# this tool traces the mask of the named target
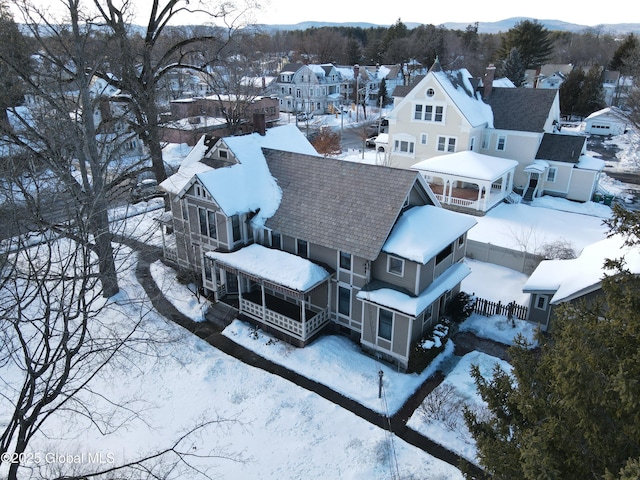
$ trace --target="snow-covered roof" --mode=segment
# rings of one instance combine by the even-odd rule
[[[389,288],[383,288],[372,290],[361,290],[357,295],[358,299],[374,303],[415,317],[422,312],[445,292],[452,289],[471,273],[469,266],[463,263],[456,263],[448,268],[443,274],[438,277],[423,291],[416,297],[411,296],[399,291]]]
[[[415,170],[440,173],[475,179],[490,181],[497,179],[509,171],[515,169],[518,165],[518,161],[508,159],[490,156],[471,151],[463,151],[455,153],[433,157],[414,164],[411,168]]]
[[[413,207],[402,214],[382,249],[384,252],[424,264],[434,257],[454,240],[465,233],[478,222],[474,217],[430,205]]]
[[[576,165],[576,167],[581,169],[588,170],[600,171],[604,169],[605,165],[605,161],[588,155],[582,155],[579,161]]]
[[[524,172],[543,173],[549,168],[549,163],[543,160],[534,160],[533,162],[529,164],[524,168]]]
[[[472,75],[465,69],[450,72],[440,71],[433,71],[429,72],[438,82],[471,125],[475,127],[486,123],[487,128],[493,128],[493,112],[490,106],[482,100],[480,93],[474,91],[474,88],[470,81]]]
[[[268,248],[255,243],[237,251],[229,253],[217,252],[207,252],[206,256],[245,273],[258,277],[275,284],[284,286],[300,292],[305,292],[327,279],[330,275],[325,269],[302,257],[284,251]]]
[[[228,217],[240,213],[259,212],[253,221],[259,224],[274,214],[278,207],[282,194],[280,188],[268,169],[262,148],[278,149],[289,152],[318,156],[317,152],[298,128],[293,124],[268,129],[264,136],[257,133],[241,136],[225,137],[221,141],[232,154],[238,163],[224,168],[212,168],[200,162],[208,149],[202,137],[183,162],[178,172],[160,184],[162,189],[180,197],[190,186],[194,175]]]
[[[594,112],[587,116],[585,120],[589,120],[591,119],[605,117],[619,121],[625,122],[626,120],[624,115],[618,108],[614,107],[607,107],[605,108]]]
[[[601,281],[605,274],[604,265],[605,260],[624,257],[627,267],[631,273],[640,274],[640,251],[636,248],[627,247],[623,245],[623,237],[615,236],[586,246],[578,258],[569,260],[550,260],[542,261],[527,281],[523,287],[523,292],[528,293],[536,292],[547,293],[554,293],[550,303],[555,304],[571,300],[600,288]]]

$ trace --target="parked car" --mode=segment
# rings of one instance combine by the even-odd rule
[[[298,121],[302,121],[311,120],[312,119],[314,115],[313,113],[308,113],[302,112],[297,114],[297,119]]]
[[[377,138],[377,136],[373,136],[366,139],[366,146],[369,147],[373,148],[376,146],[375,142]]]
[[[132,188],[131,193],[131,201],[135,203],[144,200],[148,200],[155,197],[161,196],[164,194],[160,190],[158,186],[158,182],[154,179],[144,179],[139,182]]]

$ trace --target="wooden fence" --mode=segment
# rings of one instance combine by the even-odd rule
[[[510,318],[517,318],[521,320],[527,320],[528,311],[528,307],[513,302],[506,304],[502,304],[500,301],[494,302],[481,298],[476,298],[474,312],[484,316],[500,315],[504,315]]]

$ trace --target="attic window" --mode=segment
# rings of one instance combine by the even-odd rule
[[[435,92],[433,88],[428,88],[426,92],[427,97],[433,97],[435,94]]]
[[[228,158],[228,152],[225,150],[219,150],[219,158],[224,158],[224,159]]]

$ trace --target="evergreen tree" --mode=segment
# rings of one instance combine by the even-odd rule
[[[597,65],[590,68],[584,78],[578,98],[578,103],[575,111],[582,116],[587,116],[592,113],[603,108],[605,106],[601,75],[601,68]]]
[[[581,89],[585,79],[584,71],[580,68],[574,68],[567,76],[564,82],[560,85],[559,90],[560,109],[563,114],[568,115],[572,115],[577,113]]]
[[[499,58],[506,58],[513,47],[517,48],[522,58],[525,68],[530,69],[536,68],[545,63],[551,58],[553,51],[553,43],[548,30],[541,24],[537,21],[524,20],[519,22],[502,36],[502,44],[498,54]]]
[[[635,35],[631,32],[625,39],[616,50],[609,65],[609,70],[620,71],[625,71],[630,57],[640,48],[640,43]]]
[[[389,97],[387,91],[386,78],[383,77],[379,85],[379,88],[377,100],[377,105],[380,106],[378,107],[387,105],[389,102]]]
[[[515,87],[520,87],[524,83],[526,78],[525,73],[526,69],[521,56],[517,48],[513,47],[510,51],[509,54],[502,63],[502,74],[514,83]]]
[[[636,478],[640,453],[640,339],[640,278],[626,270],[623,259],[612,259],[605,264],[609,272],[602,281],[603,296],[598,301],[564,304],[555,314],[553,330],[547,338],[540,338],[541,346],[539,350],[528,349],[522,340],[511,350],[513,371],[508,373],[496,366],[492,379],[483,379],[476,367],[472,372],[479,392],[488,405],[487,416],[465,410],[465,420],[477,444],[481,465],[496,479],[580,478],[591,479]],[[624,235],[628,246],[639,245],[638,229],[640,213],[624,211],[616,206],[613,219],[607,223],[614,233]]]

